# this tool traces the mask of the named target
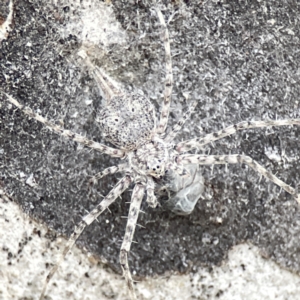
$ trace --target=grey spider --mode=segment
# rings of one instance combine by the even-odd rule
[[[53,266],[46,279],[40,298],[43,299],[49,282],[58,268],[62,260],[74,244],[87,225],[89,225],[133,183],[135,183],[132,195],[125,233],[120,252],[120,261],[129,291],[131,299],[137,299],[128,263],[128,257],[142,201],[146,193],[146,202],[152,207],[156,207],[158,203],[155,193],[155,181],[170,173],[183,177],[189,177],[188,166],[192,164],[203,165],[244,163],[294,196],[299,203],[300,201],[295,189],[285,183],[249,157],[244,155],[209,155],[187,154],[190,150],[200,147],[244,129],[274,126],[300,125],[300,119],[257,121],[247,121],[232,125],[224,129],[201,138],[184,141],[174,146],[173,142],[177,134],[192,113],[197,103],[192,101],[187,111],[167,135],[165,133],[168,120],[173,83],[172,66],[169,35],[164,17],[160,10],[156,9],[157,16],[164,31],[164,40],[166,67],[166,76],[164,94],[164,100],[159,119],[157,122],[154,107],[150,100],[138,92],[128,93],[121,90],[97,67],[93,67],[94,75],[99,83],[107,102],[105,107],[100,112],[97,119],[105,139],[118,148],[113,148],[93,141],[53,123],[24,106],[11,96],[4,93],[8,101],[17,107],[30,117],[42,123],[51,130],[95,150],[113,157],[117,157],[127,161],[119,165],[110,167],[95,175],[91,181],[96,181],[109,174],[121,172],[126,174],[99,204],[89,213],[83,219],[75,228],[67,243],[59,261]],[[90,64],[86,54],[83,50],[80,55],[86,62]]]

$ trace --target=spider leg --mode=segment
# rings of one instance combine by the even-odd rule
[[[158,202],[156,197],[154,193],[155,186],[154,179],[153,181],[152,177],[148,176],[147,179],[147,183],[146,187],[147,193],[147,197],[146,201],[150,207],[155,208],[157,206]]]
[[[74,231],[71,235],[58,261],[52,268],[46,278],[46,281],[43,288],[41,295],[39,299],[41,300],[43,299],[49,282],[55,273],[68,252],[70,250],[85,228],[87,226],[91,224],[104,210],[108,208],[108,206],[114,202],[116,198],[122,194],[129,186],[132,180],[130,176],[127,175],[121,179],[117,184],[101,202],[88,214],[84,217],[80,223],[76,226]]]
[[[15,99],[11,96],[3,92],[2,93],[6,95],[8,101],[14,105],[30,117],[42,123],[51,130],[60,135],[68,138],[83,145],[96,150],[102,153],[110,155],[112,157],[118,157],[122,158],[125,156],[125,152],[119,149],[115,149],[99,143],[92,141],[81,135],[75,133],[69,130],[64,130],[61,126],[57,125],[38,114],[28,107],[22,105]]]
[[[106,99],[108,105],[110,101],[114,96],[115,96],[123,94],[114,82],[107,76],[104,73],[101,69],[93,64],[90,59],[87,52],[85,50],[81,50],[78,54],[85,62],[89,67],[92,71],[95,79],[104,95],[105,100]]]
[[[109,167],[98,173],[89,179],[89,184],[92,185],[96,184],[97,183],[99,179],[110,174],[116,174],[114,173],[125,171],[128,166],[128,164],[124,163],[125,164],[120,164],[116,166]]]
[[[190,140],[184,141],[177,144],[176,149],[179,153],[190,151],[190,150],[195,148],[199,148],[209,143],[220,139],[228,136],[235,133],[240,130],[247,129],[256,128],[260,128],[274,126],[281,126],[300,125],[300,119],[288,119],[284,120],[280,120],[258,121],[244,121],[227,127],[214,133],[209,134],[202,138],[197,138]]]
[[[99,67],[94,68],[94,72],[95,76],[101,87],[104,92],[105,89],[109,90],[110,95],[105,97],[108,105],[113,96],[122,95],[123,93],[111,79],[111,78],[104,73]]]
[[[167,135],[164,139],[165,142],[170,142],[175,138],[177,134],[181,129],[185,123],[194,110],[197,104],[196,100],[195,102],[194,100],[189,107],[188,111],[185,113],[184,114],[182,118],[175,124],[171,132],[167,134]]]
[[[126,229],[125,235],[123,241],[120,252],[120,262],[130,294],[130,297],[132,300],[137,299],[135,294],[133,282],[129,267],[128,260],[128,253],[129,253],[138,217],[140,208],[143,198],[145,191],[145,185],[139,181],[135,186],[133,190],[131,201]]]
[[[256,171],[286,191],[290,194],[295,196],[297,201],[300,203],[299,199],[299,195],[296,194],[296,190],[281,180],[276,176],[263,167],[251,158],[251,157],[243,155],[205,155],[187,154],[179,155],[176,160],[178,164],[198,164],[203,165],[226,164],[239,164],[237,163],[245,164],[249,166]]]
[[[170,107],[171,98],[173,83],[172,63],[171,54],[169,36],[168,30],[163,16],[161,12],[157,7],[156,9],[157,15],[161,24],[164,29],[164,45],[165,49],[166,71],[166,76],[164,88],[164,102],[162,107],[158,126],[157,131],[158,134],[164,133],[167,126],[167,125]]]

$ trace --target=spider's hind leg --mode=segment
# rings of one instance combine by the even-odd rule
[[[243,155],[204,155],[188,154],[178,155],[177,163],[182,164],[196,164],[203,165],[226,164],[246,164],[257,172],[265,177],[295,197],[299,204],[300,202],[300,197],[297,193],[297,190],[281,180],[250,157]]]
[[[132,300],[137,299],[135,294],[133,282],[129,267],[128,260],[128,254],[130,250],[131,245],[140,209],[141,204],[146,190],[145,184],[138,182],[135,186],[133,190],[131,201],[125,235],[123,241],[120,252],[120,262],[127,285],[129,290],[130,296]]]
[[[210,143],[231,135],[236,133],[238,131],[246,129],[261,128],[269,127],[274,126],[283,126],[300,125],[300,119],[287,119],[283,120],[279,120],[257,121],[244,121],[227,127],[223,129],[213,133],[208,134],[204,137],[188,140],[181,142],[176,145],[176,150],[180,153],[189,151],[196,148],[200,148]]]
[[[106,104],[108,105],[113,97],[122,95],[123,93],[121,90],[113,80],[108,76],[97,66],[96,66],[92,63],[88,54],[88,49],[87,51],[83,49],[78,52],[79,57],[81,57],[86,65],[89,67],[92,72],[94,78],[98,85],[100,89],[104,95],[107,102]]]
[[[95,79],[99,84],[101,88],[102,92],[104,92],[106,100],[106,105],[109,105],[110,102],[113,97],[123,95],[123,93],[121,90],[109,76],[104,73],[99,67],[95,67],[93,71]]]
[[[116,198],[122,194],[129,186],[132,180],[130,176],[127,175],[121,179],[117,184],[101,202],[88,214],[84,217],[80,223],[76,226],[74,231],[71,235],[58,261],[52,268],[46,278],[46,281],[43,287],[43,289],[39,299],[43,300],[48,285],[51,279],[55,273],[68,252],[70,250],[85,228],[87,226],[91,224],[104,210],[108,208],[108,206],[114,202]]]
[[[65,129],[62,127],[48,120],[41,115],[35,113],[32,109],[21,104],[16,99],[9,95],[4,92],[5,91],[0,90],[0,92],[6,96],[6,100],[15,106],[22,111],[31,118],[32,118],[45,125],[49,129],[60,135],[68,138],[85,146],[95,150],[109,155],[112,157],[118,157],[122,158],[125,156],[125,152],[123,150],[112,148],[103,144],[98,143],[88,139],[80,134],[75,133],[70,130]]]
[[[157,129],[157,133],[160,134],[165,132],[167,125],[170,107],[171,97],[173,85],[173,81],[172,64],[170,44],[169,37],[169,33],[163,16],[161,12],[158,8],[155,8],[158,17],[161,24],[164,29],[164,44],[165,50],[166,72],[166,76],[164,88],[164,102],[161,110],[159,122]]]

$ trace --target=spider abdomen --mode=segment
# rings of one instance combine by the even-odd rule
[[[156,123],[154,106],[152,104],[149,99],[142,95],[137,93],[132,93],[113,97],[107,107],[101,110],[97,119],[105,139],[119,148],[123,150],[133,150],[138,148],[142,144],[144,144],[150,141],[154,132]]]

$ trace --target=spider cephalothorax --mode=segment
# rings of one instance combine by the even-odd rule
[[[289,193],[295,196],[296,200],[300,202],[297,191],[274,175],[248,156],[238,154],[228,155],[213,155],[191,154],[185,152],[198,148],[217,140],[233,134],[239,130],[272,126],[300,125],[300,119],[241,122],[200,138],[184,141],[174,146],[173,142],[177,134],[193,111],[197,103],[192,101],[188,110],[179,120],[171,130],[165,135],[169,113],[173,80],[169,36],[164,18],[160,10],[156,9],[157,16],[164,31],[164,42],[166,58],[166,78],[163,103],[158,122],[156,122],[155,110],[149,99],[138,92],[127,93],[118,88],[100,69],[91,63],[85,51],[81,51],[77,54],[91,67],[94,77],[99,84],[106,99],[106,105],[99,114],[97,119],[105,139],[118,148],[113,148],[90,140],[85,137],[63,128],[49,121],[29,108],[24,106],[11,96],[4,93],[7,100],[32,118],[37,120],[55,132],[95,150],[110,156],[123,159],[123,163],[105,169],[93,177],[92,183],[109,174],[120,172],[126,173],[123,177],[96,207],[81,220],[70,237],[59,261],[51,270],[47,277],[40,299],[44,296],[48,284],[58,267],[61,261],[76,241],[84,229],[89,225],[119,197],[132,183],[134,184],[124,239],[120,250],[120,261],[129,290],[131,299],[136,299],[133,282],[128,263],[128,257],[134,233],[141,204],[146,193],[146,202],[154,208],[158,203],[155,194],[155,190],[160,196],[160,190],[166,187],[176,192],[176,198],[184,200],[175,206],[174,210],[180,213],[190,213],[199,197],[203,186],[198,171],[198,165],[229,164],[243,163],[247,165],[276,184]]]
[[[141,175],[147,176],[151,176],[156,178],[160,178],[164,176],[171,158],[169,154],[169,150],[167,144],[162,140],[155,136],[151,141],[146,143],[139,148],[128,154],[130,166],[136,172]]]

